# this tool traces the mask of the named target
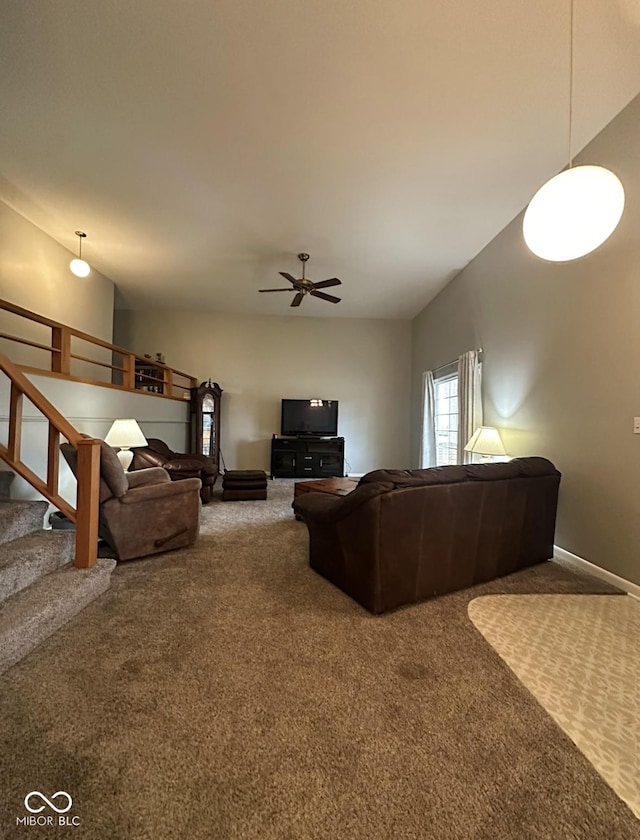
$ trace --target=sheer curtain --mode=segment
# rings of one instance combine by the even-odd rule
[[[423,373],[422,426],[422,436],[420,458],[420,468],[427,468],[436,465],[435,406],[435,396],[433,371],[426,371]]]
[[[478,427],[482,425],[483,417],[481,394],[481,364],[478,351],[472,350],[460,355],[458,362],[458,464],[471,463],[473,454],[464,451],[464,447]]]

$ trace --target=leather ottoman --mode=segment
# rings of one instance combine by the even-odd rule
[[[222,497],[222,501],[257,500],[265,500],[267,497],[267,477],[265,472],[260,470],[229,470],[224,473],[222,485],[223,490]]]

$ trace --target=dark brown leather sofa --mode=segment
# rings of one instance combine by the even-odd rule
[[[178,453],[171,450],[164,441],[159,439],[149,438],[146,446],[132,448],[134,455],[129,471],[135,471],[152,467],[161,467],[167,471],[172,481],[195,477],[200,479],[202,483],[200,494],[202,502],[206,503],[210,501],[212,490],[219,473],[219,469],[212,458],[196,453]]]
[[[293,506],[309,528],[310,566],[374,614],[484,582],[552,557],[560,474],[549,460],[529,456],[506,462],[412,470],[377,470],[364,476],[355,490],[343,498],[312,492],[298,497]]]

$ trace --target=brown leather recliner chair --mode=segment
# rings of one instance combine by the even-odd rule
[[[202,481],[201,496],[202,503],[206,503],[210,501],[212,490],[220,470],[211,457],[195,453],[178,453],[171,450],[164,441],[159,439],[149,438],[146,446],[132,448],[133,456],[130,471],[135,471],[152,467],[162,467],[168,472],[172,481],[180,480],[197,476]]]
[[[509,462],[433,468],[424,470],[378,470],[363,476],[355,490],[343,497],[311,492],[294,499],[293,509],[308,526],[310,566],[374,614],[503,576],[552,557],[560,473],[544,457],[517,458]]]
[[[101,441],[100,468],[99,522],[99,535],[115,552],[119,560],[129,560],[190,545],[196,541],[199,530],[200,504],[199,491],[202,486],[198,477],[173,484],[165,470],[158,468],[142,470],[136,473],[125,473],[113,449]],[[59,447],[72,470],[77,476],[77,452],[70,444],[66,443]]]

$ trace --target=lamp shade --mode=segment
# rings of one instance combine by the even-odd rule
[[[486,427],[482,426],[477,429],[465,446],[463,450],[483,455],[490,455],[505,456],[506,452],[502,443],[498,430],[493,427]]]
[[[594,250],[610,236],[617,226],[623,213],[625,200],[624,189],[620,181],[613,172],[601,166],[583,165],[565,170],[552,178],[539,189],[529,204],[523,219],[523,235],[528,248],[540,258],[555,262],[569,261],[583,256]]]
[[[79,277],[85,277],[89,275],[90,271],[90,266],[84,259],[74,258],[69,265],[71,272],[75,275]]]
[[[110,446],[124,448],[140,446],[144,446],[148,443],[135,419],[116,419],[113,423],[104,441]]]
[[[130,451],[129,447],[143,446],[147,445],[147,441],[144,436],[136,420],[131,418],[129,419],[118,419],[114,421],[105,439],[105,443],[114,448],[119,448],[117,456],[125,472],[128,470],[133,459],[133,452]]]

